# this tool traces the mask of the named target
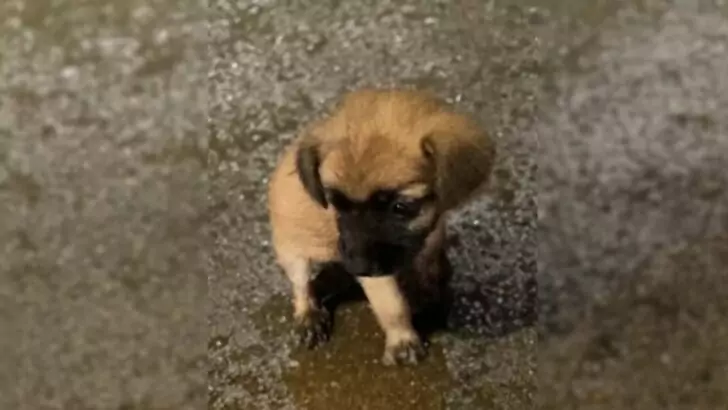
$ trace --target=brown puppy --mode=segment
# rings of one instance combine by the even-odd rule
[[[316,301],[311,288],[312,264],[316,262],[340,262],[348,272],[356,276],[386,337],[383,363],[416,362],[423,353],[421,342],[411,323],[411,308],[396,279],[400,275],[416,276],[424,283],[438,282],[440,253],[444,236],[444,215],[470,199],[490,174],[495,153],[492,142],[471,119],[448,110],[444,103],[426,92],[398,90],[361,90],[347,94],[336,111],[331,115],[310,125],[282,156],[269,184],[269,207],[276,258],[293,285],[294,316],[306,342],[311,346],[328,338],[329,314]]]

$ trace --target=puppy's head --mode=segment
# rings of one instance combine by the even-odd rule
[[[297,149],[296,166],[301,183],[313,200],[335,213],[339,232],[339,253],[345,268],[355,275],[370,276],[390,274],[408,266],[421,249],[425,239],[435,226],[442,214],[464,202],[489,176],[495,151],[491,142],[467,117],[446,111],[438,101],[428,95],[414,92],[380,91],[367,91],[349,95],[342,106],[333,116],[311,128],[300,141]]]

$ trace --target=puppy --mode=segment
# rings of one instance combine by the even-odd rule
[[[304,343],[313,346],[328,339],[330,315],[315,298],[311,284],[313,263],[339,262],[360,284],[386,337],[383,364],[416,363],[424,354],[422,343],[411,322],[412,308],[397,279],[403,277],[413,278],[426,285],[439,282],[446,214],[472,198],[489,178],[496,151],[491,139],[469,118],[449,110],[444,103],[431,94],[420,91],[364,89],[347,94],[332,114],[309,125],[283,154],[270,180],[268,193],[273,245],[278,262],[292,283],[294,316]]]

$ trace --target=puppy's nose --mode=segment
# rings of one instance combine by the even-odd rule
[[[357,246],[352,246],[352,244],[345,240],[339,240],[339,249],[343,264],[346,270],[353,275],[363,275],[367,274],[371,267],[368,259],[363,247]]]

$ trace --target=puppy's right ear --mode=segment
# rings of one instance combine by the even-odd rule
[[[434,186],[440,207],[443,211],[452,209],[467,201],[489,179],[496,153],[495,146],[492,140],[469,118],[461,115],[448,115],[439,119],[432,131],[422,138],[420,145],[425,158],[431,163],[434,169]]]
[[[296,170],[299,178],[304,188],[311,197],[313,199],[324,208],[328,208],[328,203],[323,186],[321,181],[319,168],[321,163],[319,144],[309,141],[305,141],[297,148],[296,155]]]

